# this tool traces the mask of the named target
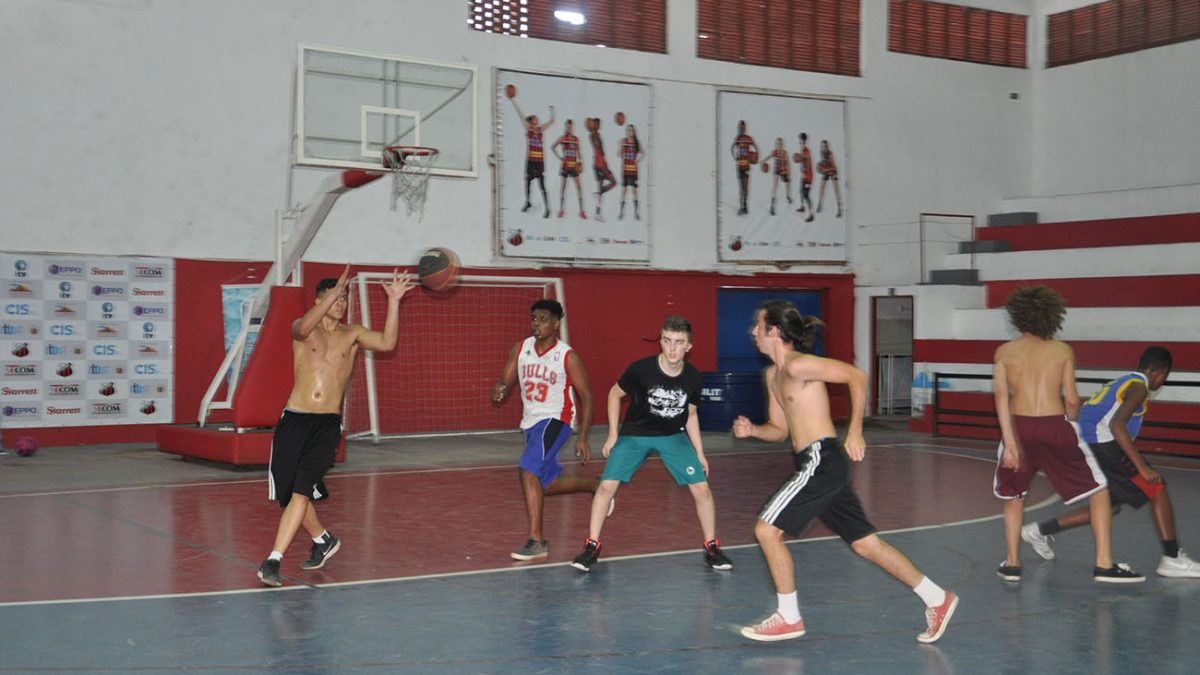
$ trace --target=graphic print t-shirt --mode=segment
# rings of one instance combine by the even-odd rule
[[[662,372],[658,364],[658,355],[633,362],[617,382],[630,398],[631,402],[620,430],[621,435],[650,436],[665,436],[682,432],[687,421],[689,404],[699,405],[702,377],[697,369],[685,361],[683,370],[678,376],[672,377]]]

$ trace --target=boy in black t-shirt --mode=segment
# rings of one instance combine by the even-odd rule
[[[661,354],[633,362],[609,392],[607,402],[609,433],[602,450],[608,461],[593,499],[589,533],[584,550],[571,565],[586,573],[598,560],[601,547],[599,537],[611,502],[620,484],[629,482],[651,452],[657,452],[668,470],[679,485],[687,485],[694,499],[704,538],[705,563],[714,569],[732,570],[732,563],[723,553],[715,533],[715,508],[713,496],[707,481],[708,464],[703,452],[696,406],[699,400],[702,381],[700,373],[684,359],[691,347],[692,324],[682,317],[672,315],[663,322],[660,334]],[[631,402],[618,436],[621,401],[628,394]]]

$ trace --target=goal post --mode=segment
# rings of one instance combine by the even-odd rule
[[[498,406],[490,401],[491,391],[513,346],[530,334],[529,306],[546,297],[566,305],[561,278],[462,274],[452,290],[435,293],[418,287],[406,294],[400,305],[398,344],[394,351],[379,354],[364,350],[361,364],[356,368],[347,391],[344,418],[347,437],[380,439],[419,435],[445,435],[513,429],[519,425],[522,412],[519,401],[510,400]],[[381,331],[386,316],[388,300],[381,282],[391,279],[391,272],[365,272],[357,274],[351,282],[348,321]],[[567,320],[564,316],[560,335],[567,341]]]

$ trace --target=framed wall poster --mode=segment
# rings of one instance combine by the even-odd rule
[[[651,89],[648,85],[510,71],[496,70],[496,229],[501,255],[512,257],[649,261],[650,186],[646,184],[652,152],[650,119]]]
[[[736,262],[845,262],[847,222],[845,104],[841,101],[719,90],[717,102],[717,186],[718,260]]]

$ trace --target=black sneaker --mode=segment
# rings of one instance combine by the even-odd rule
[[[588,537],[585,543],[585,547],[582,553],[575,558],[571,565],[575,568],[583,572],[588,572],[597,561],[601,550],[601,543]]]
[[[301,570],[312,570],[319,569],[323,567],[328,558],[332,557],[340,548],[340,540],[330,532],[325,542],[321,543],[314,542],[312,546],[309,558],[300,564]]]
[[[262,583],[268,586],[278,587],[282,585],[282,580],[280,574],[280,560],[266,559],[260,566],[257,572],[258,577]]]
[[[705,543],[705,549],[704,560],[707,565],[716,570],[731,570],[733,567],[733,563],[720,549],[720,544],[719,540],[715,539]]]
[[[1107,569],[1096,567],[1094,568],[1093,577],[1094,581],[1109,583],[1134,583],[1146,581],[1144,575],[1138,573],[1126,564],[1121,563]]]
[[[1005,581],[1018,582],[1021,580],[1022,567],[1018,566],[1005,565],[1005,561],[1002,561],[997,569],[997,575]]]

